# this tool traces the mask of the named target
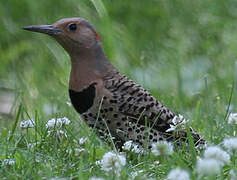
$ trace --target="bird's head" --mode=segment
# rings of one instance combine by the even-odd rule
[[[82,18],[67,18],[59,20],[51,25],[37,25],[27,26],[23,28],[26,30],[47,34],[51,36],[57,40],[64,48],[66,50],[71,54],[76,52],[76,51],[80,52],[80,51],[92,48],[96,46],[100,45],[100,38],[97,33],[94,29],[92,25],[86,20]]]

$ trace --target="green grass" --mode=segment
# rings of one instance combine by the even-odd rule
[[[0,179],[48,179],[56,177],[63,178],[87,179],[93,176],[102,177],[106,179],[114,179],[113,174],[107,174],[94,162],[101,159],[104,153],[113,150],[108,145],[100,141],[78,116],[74,109],[65,103],[69,101],[68,92],[68,81],[70,69],[69,55],[53,40],[44,35],[22,31],[23,26],[34,24],[49,24],[61,18],[79,16],[88,19],[95,27],[102,40],[106,55],[119,70],[146,88],[159,100],[175,112],[182,114],[191,121],[191,126],[206,138],[210,142],[217,145],[222,142],[224,138],[236,136],[236,125],[227,124],[227,116],[229,112],[237,112],[237,35],[236,31],[237,23],[237,3],[233,1],[218,1],[214,3],[210,0],[202,1],[177,0],[171,1],[164,0],[147,2],[132,0],[128,1],[120,0],[115,1],[77,0],[64,1],[60,0],[43,0],[39,2],[26,0],[2,0],[0,6],[0,94],[3,88],[11,90],[15,93],[16,97],[11,115],[7,116],[0,115],[0,162],[7,158],[14,158],[16,162],[15,166],[0,167]],[[188,148],[181,148],[172,155],[165,158],[156,157],[150,154],[144,156],[131,153],[126,154],[127,162],[121,173],[121,179],[128,179],[131,173],[140,170],[145,171],[135,179],[145,179],[142,176],[164,179],[170,170],[176,167],[188,170],[192,179],[196,179],[195,167],[197,159],[202,157],[202,152],[195,153],[192,146]],[[71,120],[71,124],[62,128],[67,132],[67,137],[57,138],[55,134],[47,137],[46,123],[50,118],[66,116]],[[223,168],[222,172],[216,179],[229,179],[229,169],[236,169],[236,156],[233,156],[231,163]],[[22,130],[19,126],[19,122],[25,119],[33,119],[37,122],[34,129]],[[88,137],[89,141],[84,145],[80,145],[78,141],[81,137]],[[78,155],[74,150],[82,147],[86,150]],[[28,148],[28,144],[38,142],[34,148]]]

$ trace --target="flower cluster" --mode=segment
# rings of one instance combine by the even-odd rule
[[[230,163],[230,155],[219,147],[217,146],[209,146],[204,152],[203,158],[198,161],[196,166],[196,170],[198,173],[200,178],[204,176],[213,176],[220,173],[221,170],[224,165]]]
[[[126,141],[122,147],[122,149],[126,151],[130,151],[136,153],[144,153],[144,149],[138,146],[137,144],[133,143],[133,141],[129,140],[130,141]]]
[[[54,118],[49,120],[46,125],[46,128],[48,128],[61,127],[62,125],[66,125],[70,124],[71,121],[67,118],[65,117],[61,118]]]
[[[133,180],[139,175],[140,175],[140,174],[145,172],[145,170],[141,169],[143,170],[135,171],[130,173],[130,179]],[[145,179],[145,178],[144,177],[144,179]]]
[[[200,159],[197,163],[196,170],[198,173],[200,178],[204,176],[212,176],[218,174],[220,172],[222,164],[218,160],[214,159]]]
[[[229,117],[228,118],[228,123],[231,124],[236,125],[237,123],[237,113],[230,113]]]
[[[30,149],[31,149],[35,147],[38,143],[30,143],[26,146]]]
[[[158,156],[163,155],[171,155],[173,152],[173,146],[170,142],[164,141],[160,141],[156,143],[154,143],[153,142],[152,147],[151,151],[154,155]]]
[[[79,139],[79,143],[80,145],[84,145],[89,139],[87,137],[83,137]]]
[[[125,166],[126,162],[126,159],[124,155],[120,155],[116,153],[112,152],[108,152],[106,153],[105,153],[102,159],[99,163],[101,165],[101,169],[107,172],[113,171],[111,172],[114,172],[118,177],[120,174],[120,172],[123,166]]]
[[[231,169],[230,171],[231,179],[229,180],[236,180],[237,179],[237,175],[234,170],[235,169]]]
[[[3,166],[1,167],[6,166],[10,166],[15,164],[15,160],[13,159],[7,159],[3,160],[1,164]]]
[[[52,130],[48,131],[48,134],[47,135],[49,136],[53,134],[54,136],[55,134],[57,138],[62,139],[63,137],[67,138],[67,133],[65,131],[61,130]]]
[[[25,120],[20,122],[20,127],[23,129],[32,128],[36,125],[35,124],[34,120]]]
[[[96,177],[92,177],[88,180],[105,180],[102,178]]]
[[[184,170],[182,170],[178,168],[171,170],[168,175],[167,178],[169,180],[189,180],[190,178],[188,172]]]
[[[228,152],[233,153],[237,152],[237,137],[232,137],[234,138],[228,138],[224,139],[223,144],[223,145]]]
[[[177,131],[181,131],[185,129],[185,125],[188,121],[189,123],[189,120],[186,120],[183,116],[179,114],[179,115],[174,117],[172,120],[172,124],[170,124],[170,128],[166,130],[166,132]]]
[[[207,159],[215,159],[220,161],[220,163],[224,164],[222,165],[229,163],[230,163],[230,155],[219,147],[217,146],[211,146],[207,148],[204,153],[204,158]]]

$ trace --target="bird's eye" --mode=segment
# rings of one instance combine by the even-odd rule
[[[68,26],[69,30],[71,31],[75,31],[77,29],[77,25],[74,23],[70,23]]]

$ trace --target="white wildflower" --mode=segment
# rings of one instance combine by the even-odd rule
[[[64,137],[67,138],[68,137],[66,132],[62,130],[51,130],[46,133],[48,133],[47,136],[55,135],[56,137],[60,139]]]
[[[208,147],[205,151],[204,154],[204,158],[211,159],[215,159],[220,161],[224,164],[229,163],[230,161],[230,155],[219,147],[217,146],[210,146],[212,147]]]
[[[61,127],[63,125],[67,125],[71,122],[68,118],[64,117],[62,118],[54,118],[49,120],[46,125],[46,128],[48,128]]]
[[[25,120],[20,122],[20,127],[23,129],[32,128],[36,125],[35,124],[34,120]]]
[[[39,143],[30,143],[26,146],[30,149],[33,148]]]
[[[133,180],[140,174],[144,172],[144,170],[138,170],[140,171],[135,171],[130,173],[130,179]]]
[[[98,160],[94,163],[97,165],[101,165],[102,164],[102,160]]]
[[[3,166],[14,165],[15,164],[15,160],[13,159],[7,159],[3,160],[1,165]]]
[[[234,170],[235,169],[231,169],[229,173],[231,176],[230,180],[237,180],[237,175]]]
[[[167,176],[167,179],[170,180],[189,180],[190,178],[188,172],[184,170],[182,170],[178,168],[171,170]]]
[[[200,159],[197,163],[196,169],[197,173],[198,171],[199,177],[208,176],[212,176],[220,173],[222,165],[223,165],[219,160],[211,159]]]
[[[228,120],[229,125],[230,124],[234,124],[232,125],[237,124],[237,113],[230,113]]]
[[[231,138],[228,138],[224,139],[223,144],[223,146],[230,152],[234,152],[232,153],[237,152],[237,138],[235,137]]]
[[[70,180],[68,178],[56,177],[52,178],[48,180]]]
[[[85,144],[88,140],[88,138],[87,137],[83,137],[79,139],[79,144],[81,145]]]
[[[66,137],[67,139],[67,133],[65,131],[61,130],[57,130],[57,135],[61,137]]]
[[[104,180],[104,178],[94,177],[92,177],[88,180]]]
[[[72,149],[70,148],[71,149],[66,149],[66,153],[71,154],[72,153]]]
[[[76,148],[74,149],[75,153],[75,156],[79,156],[86,150],[83,148]]]
[[[186,120],[183,116],[179,114],[179,115],[174,117],[172,120],[173,125],[171,124],[170,123],[170,128],[166,130],[166,132],[177,131],[183,130],[185,129],[185,125],[188,121],[189,123],[189,120]]]
[[[53,131],[49,130],[51,131],[47,131],[47,136],[50,136],[51,135]]]
[[[66,103],[70,108],[72,105],[73,104],[69,101],[67,101]]]
[[[130,151],[136,153],[144,153],[144,149],[143,149],[136,144],[132,142],[134,141],[128,140],[130,141],[127,141],[123,144],[122,149],[126,151]]]
[[[133,146],[133,141],[129,140],[130,141],[126,141],[122,147],[123,150],[131,150],[131,149]]]
[[[173,146],[170,142],[164,141],[158,141],[160,142],[154,143],[153,142],[152,147],[151,152],[155,155],[157,156],[162,155],[171,155],[173,152]]]
[[[107,172],[111,171],[111,170],[115,172],[115,175],[116,173],[119,177],[119,174],[122,168],[126,163],[126,159],[124,155],[120,155],[113,152],[108,152],[106,153],[105,153],[101,161],[102,170],[106,171]]]

